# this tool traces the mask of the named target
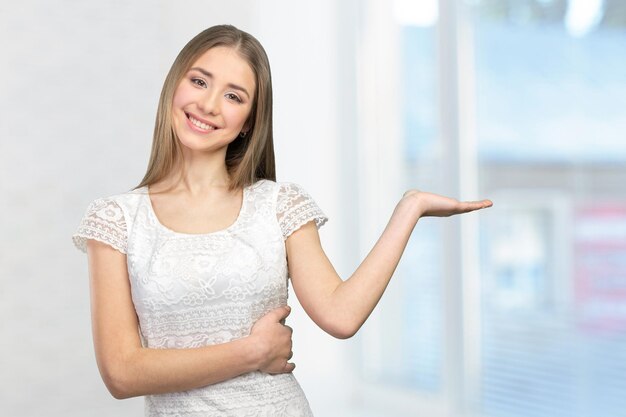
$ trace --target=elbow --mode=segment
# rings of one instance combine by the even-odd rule
[[[107,387],[110,393],[115,399],[120,400],[131,398],[135,396],[135,395],[130,394],[128,391],[123,388],[119,387],[112,387],[114,386],[107,385]]]
[[[137,394],[133,392],[133,385],[129,380],[128,373],[125,366],[109,364],[106,364],[100,367],[100,373],[103,381],[108,391],[115,399],[122,400],[137,396]]]
[[[339,323],[335,323],[334,325],[329,327],[325,329],[327,333],[334,337],[338,339],[344,340],[348,339],[352,337],[357,333],[361,326],[359,325],[355,325],[348,323],[343,324]]]
[[[125,377],[118,373],[112,373],[108,372],[102,374],[102,378],[105,385],[111,395],[116,399],[121,400],[130,398],[134,396],[129,389],[129,385],[126,381]]]
[[[334,332],[330,334],[337,339],[345,340],[350,338],[354,336],[357,333],[355,332]]]
[[[125,392],[112,387],[108,385],[107,386],[107,387],[110,393],[115,399],[120,400],[131,398],[131,396],[126,394]]]

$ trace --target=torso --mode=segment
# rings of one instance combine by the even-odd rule
[[[81,224],[80,233],[74,234],[75,243],[84,245],[85,239],[95,239],[108,243],[126,255],[132,300],[137,315],[142,346],[152,349],[185,349],[225,343],[248,336],[254,323],[273,309],[288,304],[288,275],[285,240],[293,231],[310,220],[315,220],[319,228],[327,219],[305,191],[295,184],[261,180],[229,195],[212,194],[201,202],[181,198],[181,193],[155,194],[152,202],[146,185],[125,193],[94,200]],[[267,417],[311,417],[312,413],[305,395],[292,373],[274,375],[256,371],[215,384],[187,391],[145,396],[146,416],[217,415]],[[157,213],[166,226],[160,223]]]
[[[145,186],[118,198],[129,218],[127,256],[132,299],[139,322],[142,345],[152,349],[185,349],[225,343],[248,336],[254,323],[271,310],[288,304],[288,276],[284,241],[277,215],[279,185],[271,181],[262,180],[229,195],[214,193],[201,202],[184,198],[182,193],[157,194],[152,202]],[[215,384],[186,391],[145,396],[145,415],[150,417],[216,415],[256,417],[311,417],[311,411],[303,391],[292,373],[272,375],[255,371]],[[229,200],[223,204],[213,199]]]

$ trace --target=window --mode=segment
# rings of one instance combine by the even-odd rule
[[[367,402],[404,404],[398,408],[414,415],[466,415],[491,417],[626,416],[626,280],[626,114],[626,58],[626,9],[620,0],[450,0],[388,3],[370,0],[365,8],[362,29],[359,90],[370,89],[359,103],[377,100],[384,105],[363,104],[359,110],[364,139],[359,160],[369,189],[361,191],[366,208],[362,224],[380,232],[382,226],[371,222],[390,213],[369,195],[385,196],[385,184],[399,184],[467,198],[490,197],[496,204],[491,211],[458,219],[420,220],[381,308],[363,338],[363,379],[379,389],[365,390]],[[398,124],[381,144],[381,128],[394,122]],[[404,98],[395,102],[387,100],[389,90]],[[371,247],[371,238],[362,246]]]
[[[626,128],[626,62],[623,51],[626,44],[626,11],[621,1],[505,1],[475,1],[468,16],[472,23],[476,86],[475,106],[481,195],[493,196],[500,208],[492,215],[482,217],[481,230],[483,234],[481,277],[480,377],[473,382],[480,387],[479,411],[486,416],[626,416],[626,405],[620,392],[626,392],[626,369],[623,365],[626,348],[626,333],[623,324],[623,289],[626,284],[626,267],[617,259],[626,259],[625,228],[626,192],[622,182],[626,176],[626,143],[621,132]]]

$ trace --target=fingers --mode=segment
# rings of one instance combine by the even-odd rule
[[[494,204],[491,200],[482,200],[480,201],[476,201],[464,202],[460,204],[461,213],[464,213],[490,207]]]
[[[253,325],[253,329],[262,326],[271,325],[271,323],[277,323],[284,324],[287,316],[289,316],[291,309],[289,306],[282,306],[269,311],[262,317]]]
[[[263,358],[258,370],[272,374],[279,374],[293,371],[296,366],[288,361],[293,357],[293,346],[292,339],[293,331],[292,327],[285,325],[285,320],[289,315],[292,309],[288,306],[283,306],[275,309],[268,312],[254,324],[251,333],[255,338],[262,349]]]
[[[291,307],[287,306],[282,306],[274,309],[267,313],[264,317],[265,317],[273,321],[278,322],[284,325],[286,317],[288,317],[291,311]]]
[[[295,364],[291,362],[288,362],[293,358],[293,354],[294,355],[292,350],[290,350],[290,351],[287,357],[286,357],[284,366],[282,370],[277,373],[285,373],[292,372],[295,368]]]
[[[278,374],[282,374],[286,373],[291,372],[296,368],[296,364],[292,362],[289,362],[293,356],[293,351],[290,351],[288,356],[284,359],[278,359],[265,370],[267,373],[275,375]]]
[[[287,362],[283,371],[284,373],[288,373],[293,371],[295,369],[296,365],[293,363],[291,363]]]
[[[281,371],[271,371],[267,373],[275,375],[278,374],[285,373],[289,373],[293,371],[295,369],[296,365],[293,363],[287,362]]]
[[[276,320],[284,324],[284,320],[288,317],[292,309],[288,306],[283,306],[278,308],[277,308],[272,311],[272,314],[274,314],[276,318]]]
[[[290,351],[288,357],[287,356],[287,362],[284,369],[284,372],[292,372],[295,368],[295,364],[288,361],[292,359],[293,355],[293,351]]]

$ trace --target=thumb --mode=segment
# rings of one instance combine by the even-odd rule
[[[291,307],[286,305],[281,307],[280,307],[275,310],[277,314],[276,316],[279,322],[280,321],[284,321],[286,317],[288,317],[291,311]]]

